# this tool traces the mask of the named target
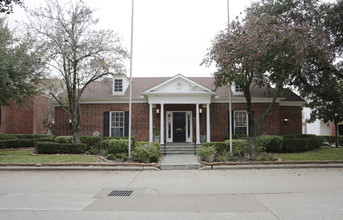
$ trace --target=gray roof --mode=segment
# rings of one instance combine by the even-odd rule
[[[129,98],[129,87],[123,95],[112,95],[112,78],[107,78],[101,81],[95,81],[89,84],[82,95],[82,99],[92,99],[121,98]],[[132,91],[132,98],[138,98],[142,96],[141,93],[170,79],[170,77],[133,77],[132,80],[133,84]],[[222,97],[228,97],[229,87],[225,86],[221,87],[216,90],[213,77],[186,77],[189,79],[213,91],[217,92],[217,96]],[[272,88],[264,87],[260,88],[254,87],[251,90],[252,97],[266,98],[271,96],[275,90]],[[280,97],[285,97],[284,101],[305,101],[297,95],[291,91],[283,93]]]

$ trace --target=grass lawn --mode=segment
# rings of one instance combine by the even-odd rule
[[[0,163],[32,163],[36,164],[41,163],[41,164],[48,163],[90,163],[101,162],[101,161],[97,156],[85,155],[42,155],[35,156],[37,155],[31,155],[29,154],[33,152],[33,150],[13,150],[9,151],[0,151]]]
[[[284,161],[296,161],[317,160],[343,160],[343,148],[339,148],[321,147],[323,148],[313,150],[313,151],[298,153],[287,153],[273,154],[274,156],[283,160]]]

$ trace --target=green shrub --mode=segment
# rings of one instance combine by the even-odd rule
[[[210,143],[205,143],[204,142],[203,147],[209,147],[211,146],[215,147],[217,153],[221,155],[226,152],[227,152],[227,147],[225,143],[223,142],[208,142]]]
[[[248,151],[248,142],[247,140],[237,139],[233,139],[232,142],[232,151],[234,155],[234,156],[241,157],[246,155]],[[203,146],[203,147],[214,146],[216,150],[219,155],[223,155],[226,152],[230,152],[230,142],[231,141],[227,140],[224,142],[215,142],[205,143]]]
[[[34,147],[36,141],[37,142],[51,142],[54,140],[52,139],[44,138],[41,138],[37,139],[16,139],[4,140],[0,140],[0,149],[11,148],[25,148]]]
[[[199,156],[203,159],[204,159],[208,157],[217,153],[216,148],[213,146],[203,146],[199,149],[198,153],[198,157]]]
[[[16,139],[16,135],[14,134],[8,134],[0,133],[0,140],[3,140]]]
[[[259,152],[265,152],[263,151],[270,152],[275,152],[277,153],[282,152],[283,142],[283,137],[279,136],[271,135],[262,135],[257,138],[257,143],[255,144],[259,147],[258,148],[262,147],[263,149],[264,150],[259,150]]]
[[[59,136],[55,138],[55,142],[57,143],[64,144],[68,143],[70,144],[74,143],[74,139],[73,136]]]
[[[294,137],[296,138],[313,138],[318,137],[314,134],[299,134]]]
[[[289,153],[305,151],[308,149],[307,143],[307,139],[301,138],[294,138],[292,139],[284,139],[283,150],[283,152],[289,152]]]
[[[128,160],[128,157],[126,153],[117,153],[116,156],[116,158],[123,159],[124,161]]]
[[[252,159],[256,161],[274,161],[276,158],[272,155],[265,152],[261,152],[261,153],[256,154]]]
[[[90,148],[87,152],[87,154],[94,155],[98,155],[99,154],[99,150],[95,147]]]
[[[115,140],[119,139],[123,139],[128,140],[128,137],[103,137],[102,140],[106,140],[117,139]],[[135,140],[132,136],[131,141],[132,146],[135,146]]]
[[[296,135],[280,135],[285,139],[291,139],[296,138]]]
[[[109,140],[108,141],[108,147],[107,149],[108,153],[118,154],[119,153],[124,153],[128,152],[128,140],[126,139],[111,139]]]
[[[36,151],[37,153],[42,154],[77,154],[84,153],[86,148],[86,145],[84,144],[64,144],[48,142],[37,142],[35,145]]]
[[[80,139],[81,143],[85,144],[87,145],[87,149],[96,148],[96,149],[100,149],[100,142],[102,141],[102,137],[90,136],[81,136]]]
[[[17,134],[15,135],[17,139],[41,139],[39,138],[53,139],[54,136],[51,134]]]
[[[218,161],[221,162],[233,161],[237,160],[237,157],[231,152],[226,152],[222,155],[219,155],[218,157]]]
[[[148,158],[153,162],[157,162],[160,156],[160,144],[155,142],[150,143],[148,142],[136,142],[135,145],[134,152],[132,153],[132,157],[134,160],[143,161],[147,158]]]
[[[326,136],[322,135],[324,136],[319,136],[317,137],[321,137],[324,142],[328,142],[329,144],[336,143],[336,138],[335,136],[331,136],[325,135]],[[343,144],[343,136],[338,136],[338,139],[340,140],[338,140],[340,144]]]
[[[115,160],[116,158],[117,157],[113,154],[108,154],[106,158],[109,160]]]
[[[248,138],[249,137],[245,134],[234,134],[236,135],[232,135],[232,139],[240,139],[247,140]],[[224,140],[229,140],[230,139],[230,135],[229,134],[225,134],[224,136]]]

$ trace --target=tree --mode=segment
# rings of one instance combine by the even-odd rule
[[[203,62],[209,66],[212,62],[216,63],[217,70],[214,74],[217,87],[229,84],[234,84],[242,86],[247,105],[247,110],[249,118],[249,157],[255,152],[257,136],[263,121],[271,112],[278,96],[286,86],[291,86],[298,77],[311,76],[317,69],[329,64],[332,59],[333,55],[326,39],[326,35],[321,31],[314,32],[309,25],[300,22],[286,23],[278,22],[282,19],[282,15],[274,16],[267,13],[263,13],[259,10],[247,10],[247,14],[241,23],[239,20],[232,22],[226,31],[222,31],[215,39]],[[267,87],[271,88],[271,103],[264,113],[256,118],[253,114],[252,109],[251,87]]]
[[[39,55],[32,50],[34,42],[27,37],[19,38],[14,36],[13,32],[8,27],[4,18],[0,18],[0,105],[9,105],[11,101],[14,101],[20,103],[27,98],[38,93],[36,86],[43,74],[42,64]]]
[[[317,119],[323,120],[326,123],[330,121],[334,122],[335,130],[336,143],[336,147],[339,147],[338,128],[337,126],[339,122],[343,121],[343,109],[341,105],[343,101],[343,91],[342,82],[336,82],[332,85],[332,79],[327,81],[331,84],[325,86],[330,86],[331,90],[327,90],[325,95],[319,96],[315,94],[309,97],[309,100],[306,106],[312,109],[311,113],[310,118],[307,122],[313,122]],[[333,97],[335,97],[334,99],[333,101]]]
[[[39,41],[36,46],[38,51],[41,51],[50,70],[60,76],[67,91],[62,95],[58,96],[51,94],[61,107],[71,118],[74,139],[76,143],[80,143],[80,122],[81,116],[80,99],[85,88],[92,82],[111,74],[110,70],[116,73],[124,73],[124,61],[127,57],[127,53],[121,46],[121,42],[118,36],[110,30],[98,30],[96,26],[99,20],[93,18],[93,11],[81,0],[75,2],[71,1],[65,5],[61,5],[57,0],[50,0],[45,7],[35,9],[30,12],[31,17],[29,26],[33,34]],[[99,64],[91,67],[92,60]]]
[[[0,13],[4,13],[9,14],[13,12],[13,4],[16,4],[22,6],[23,4],[23,0],[0,0]]]

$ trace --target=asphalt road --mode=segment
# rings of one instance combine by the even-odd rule
[[[343,169],[338,168],[324,169],[311,169],[221,170],[161,171],[0,171],[0,219],[74,219],[160,219],[221,219],[339,219],[343,219]],[[133,194],[129,196],[113,197],[107,195],[114,190],[131,190]]]

